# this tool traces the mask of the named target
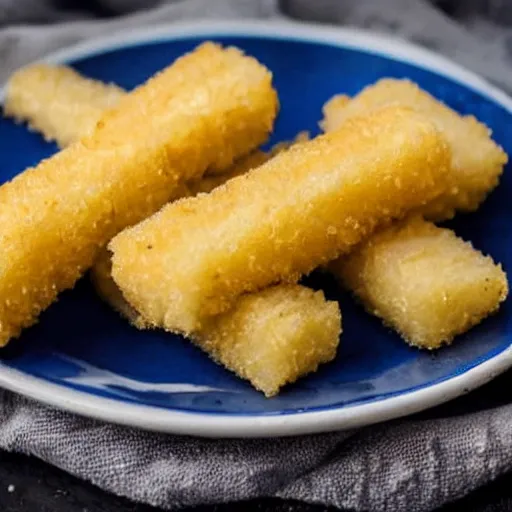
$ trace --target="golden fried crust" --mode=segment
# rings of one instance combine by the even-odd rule
[[[256,150],[246,156],[241,158],[234,163],[232,167],[222,174],[206,176],[189,184],[189,188],[192,195],[200,193],[208,193],[219,186],[231,179],[246,173],[268,161],[272,157],[296,144],[309,140],[309,133],[306,131],[300,131],[292,141],[284,141],[277,144],[268,152],[260,150]]]
[[[433,349],[452,341],[454,337],[466,331],[497,310],[508,294],[507,278],[501,267],[455,235],[453,231],[437,227],[433,224],[416,217],[397,224],[374,235],[345,258],[340,258],[328,268],[348,288],[355,294],[369,312],[381,318],[400,333],[410,344],[422,348]]]
[[[4,110],[5,115],[10,116],[20,122],[27,122],[30,128],[40,132],[47,141],[56,141],[61,148],[79,140],[83,136],[91,134],[104,111],[116,105],[126,92],[117,86],[86,78],[67,66],[58,66],[42,63],[28,66],[14,73],[7,83]]]
[[[270,154],[258,149],[236,161],[227,171],[221,174],[212,174],[191,182],[188,186],[191,191],[192,195],[196,195],[200,193],[208,193],[219,186],[227,182],[228,180],[246,173],[264,163],[271,158]]]
[[[324,131],[335,130],[348,120],[356,116],[365,115],[373,110],[392,105],[408,107],[417,111],[433,122],[446,138],[452,151],[452,166],[456,187],[419,211],[431,220],[441,220],[453,217],[455,211],[475,211],[490,191],[496,187],[508,158],[506,154],[491,138],[490,130],[472,116],[462,116],[433,97],[408,80],[384,79],[368,87],[352,99],[345,96],[336,96],[324,105],[324,119],[321,124]]]
[[[119,87],[84,77],[69,67],[40,63],[27,66],[14,73],[7,85],[4,113],[20,122],[27,122],[29,127],[40,132],[48,140],[55,140],[60,147],[64,147],[91,133],[106,110],[117,105],[126,92]],[[212,165],[206,170],[206,174],[218,174],[230,171],[232,161],[229,153],[218,162]],[[260,124],[268,123],[268,111],[262,111],[263,117],[260,123],[255,123],[253,126],[242,117],[238,120],[244,125],[238,127],[243,135],[247,132],[251,133],[253,128],[257,131],[261,129]],[[273,91],[265,97],[260,105],[255,100],[253,107],[277,109],[277,97]],[[261,143],[265,141],[272,125],[271,121],[263,136],[258,134]],[[211,64],[213,72],[217,72],[218,59],[214,59]],[[235,111],[230,114],[235,118],[240,112]],[[182,81],[175,86],[181,86],[181,93],[184,89]],[[233,62],[235,71],[239,64]]]
[[[341,315],[338,303],[326,301],[323,294],[298,285],[281,285],[240,297],[233,309],[208,321],[200,332],[194,336],[195,343],[206,351],[212,358],[241,377],[250,381],[255,388],[260,390],[267,396],[273,396],[286,384],[294,382],[303,375],[316,371],[319,365],[335,358],[341,332]]]
[[[7,86],[4,113],[20,122],[27,122],[30,128],[40,132],[47,140],[56,141],[62,148],[91,133],[106,109],[115,106],[126,92],[117,86],[86,78],[69,67],[41,63],[28,66],[21,69],[10,78]],[[208,192],[232,178],[242,174],[260,165],[279,152],[289,147],[291,144],[307,140],[310,135],[306,132],[300,132],[293,141],[279,143],[269,152],[256,150],[238,159],[228,168],[211,169],[214,173],[193,181],[189,184],[190,189],[186,195]]]
[[[380,224],[399,216],[439,195],[451,186],[448,169],[450,156],[447,146],[437,130],[421,116],[407,109],[390,108],[346,124],[339,130],[294,146],[248,174],[235,178],[212,192],[168,205],[155,215],[116,237],[110,244],[113,255],[113,276],[128,300],[151,323],[189,334],[200,330],[203,318],[226,311],[242,293],[258,290],[278,281],[293,282],[303,274],[349,250]]]
[[[173,197],[182,179],[200,176],[209,167],[227,166],[236,158],[258,146],[267,136],[276,113],[277,99],[271,84],[271,74],[255,60],[233,48],[223,49],[213,44],[204,44],[120,100],[118,107],[106,113],[92,134],[0,187],[0,241],[2,248],[0,267],[0,345],[4,345],[11,337],[19,335],[21,329],[34,323],[38,314],[54,301],[60,291],[71,287],[85,270],[92,265],[100,250],[116,233],[150,215]]]

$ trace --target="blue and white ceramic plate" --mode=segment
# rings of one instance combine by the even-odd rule
[[[245,437],[292,435],[351,428],[409,414],[448,400],[476,388],[512,366],[512,307],[509,300],[498,314],[460,338],[452,346],[431,354],[408,347],[399,337],[364,312],[325,278],[310,284],[324,287],[329,297],[340,300],[344,319],[344,332],[336,360],[284,390],[277,398],[266,399],[243,381],[209,360],[207,356],[184,339],[161,332],[140,332],[131,327],[97,298],[86,278],[41,316],[41,322],[0,354],[0,385],[54,406],[101,419],[166,432],[204,436]],[[386,76],[410,78],[461,113],[473,114],[492,128],[495,139],[512,155],[512,100],[480,78],[441,57],[405,43],[358,31],[279,23],[240,22],[183,24],[93,41],[48,57],[49,62],[69,63],[88,76],[132,88],[206,38],[238,46],[272,69],[282,108],[271,143],[292,138],[300,129],[317,133],[322,104],[335,93],[354,94],[364,86]],[[454,224],[456,231],[512,271],[512,211],[509,203],[512,192],[512,169],[507,168],[502,183],[478,213],[458,219]],[[7,180],[57,149],[23,127],[4,119],[0,120],[1,182]]]

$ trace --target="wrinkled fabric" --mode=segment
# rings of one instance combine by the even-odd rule
[[[104,423],[50,408],[6,391],[0,393],[0,448],[33,455],[116,494],[168,509],[270,496],[295,499],[358,510],[420,512],[430,510],[466,494],[512,468],[512,405],[502,405],[486,411],[427,418],[404,419],[355,431],[289,438],[256,440],[216,440],[158,434]],[[4,81],[14,69],[47,53],[84,39],[138,27],[195,18],[239,19],[290,16],[296,19],[363,27],[404,37],[448,56],[512,92],[512,8],[507,2],[478,0],[463,2],[444,0],[438,2],[452,17],[435,5],[422,0],[217,0],[98,0],[93,11],[85,1],[63,10],[50,0],[0,0],[0,80]]]

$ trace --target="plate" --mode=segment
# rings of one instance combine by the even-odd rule
[[[327,277],[313,277],[307,284],[324,289],[329,297],[340,301],[344,319],[344,332],[336,360],[271,399],[266,399],[247,384],[219,366],[184,339],[161,332],[139,332],[126,323],[97,298],[86,278],[42,315],[39,323],[1,353],[0,385],[45,403],[104,420],[171,433],[218,437],[283,436],[352,428],[405,415],[436,405],[478,387],[512,365],[512,313],[509,299],[498,314],[455,341],[454,345],[431,354],[410,348],[396,335],[360,309]],[[495,139],[512,155],[512,100],[477,76],[432,53],[403,42],[365,32],[279,22],[242,22],[230,23],[194,23],[155,28],[89,42],[48,57],[48,62],[69,63],[87,76],[116,83],[129,90],[206,39],[237,45],[272,69],[282,106],[271,143],[292,138],[300,129],[317,133],[322,104],[335,93],[353,94],[383,76],[408,77],[461,113],[473,114],[492,128]],[[512,271],[512,212],[508,203],[512,193],[512,172],[508,167],[501,184],[477,214],[458,218],[453,224],[457,232]],[[23,127],[4,119],[0,120],[1,182],[56,151],[56,147]]]

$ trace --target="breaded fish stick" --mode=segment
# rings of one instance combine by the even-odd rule
[[[62,148],[91,133],[105,110],[116,105],[127,92],[115,85],[105,83],[85,77],[68,66],[37,63],[23,68],[13,74],[7,83],[4,114],[13,118],[18,122],[26,122],[30,128],[41,133],[48,141],[56,141]],[[293,143],[309,139],[308,132],[300,132],[294,141],[279,143],[269,152],[258,150],[242,157],[222,173],[217,173],[189,183],[192,193],[208,192],[232,178],[260,165]]]
[[[30,128],[40,132],[49,141],[55,141],[62,148],[93,132],[94,128],[105,110],[116,106],[126,92],[118,86],[86,78],[67,66],[59,66],[41,63],[27,66],[14,73],[7,83],[4,107],[4,113],[20,122],[27,122]]]
[[[352,99],[345,96],[336,96],[324,105],[324,119],[321,125],[325,132],[336,129],[349,119],[361,115],[365,115],[376,109],[392,105],[409,107],[422,114],[442,132],[450,146],[452,154],[452,167],[456,183],[455,188],[428,205],[421,213],[429,219],[437,221],[452,218],[456,211],[475,211],[491,190],[496,187],[508,158],[504,151],[491,139],[489,129],[472,116],[462,116],[430,95],[408,80],[382,79],[375,84],[367,87]]]
[[[338,302],[326,301],[322,292],[315,292],[306,287],[298,285],[280,285],[240,297],[233,308],[224,314],[211,318],[193,338],[194,343],[211,356],[214,360],[248,381],[268,397],[275,395],[285,384],[294,382],[300,377],[316,370],[320,364],[330,361],[335,357],[341,331],[341,315]],[[125,300],[111,276],[110,254],[105,250],[92,270],[92,280],[100,296],[117,311],[139,329],[149,328],[147,322]]]
[[[116,233],[153,213],[171,198],[182,180],[200,176],[208,167],[227,167],[235,158],[252,150],[265,140],[272,126],[277,107],[277,99],[268,70],[254,59],[245,56],[235,48],[224,49],[210,42],[183,57],[138,89],[122,98],[117,108],[110,111],[99,121],[93,133],[0,187],[0,239],[2,250],[0,258],[0,345],[4,345],[24,328],[34,323],[39,313],[54,301],[60,291],[71,287],[86,269],[90,267],[101,249]]]
[[[60,141],[79,137],[93,128],[105,105],[120,96],[116,88],[86,78],[63,66],[34,65],[21,70],[10,80],[7,98],[6,110],[22,121],[27,120],[49,138],[55,138]],[[371,261],[388,262],[392,256],[389,249],[406,242],[411,246],[421,244],[430,231],[429,239],[437,244],[439,250],[422,255],[422,265],[433,269],[444,268],[446,257],[442,248],[443,236],[437,236],[444,232],[434,226],[411,221],[388,231],[386,243],[374,243],[370,240],[364,247],[371,247],[371,253],[367,250],[356,250],[350,259],[352,265],[343,272],[344,260],[330,266],[332,271],[348,288],[350,283],[357,284],[356,295],[370,312],[377,310],[385,323],[404,333],[411,330],[407,319],[394,319],[393,315],[388,319],[383,309],[376,306],[376,301],[368,298],[377,285],[374,281],[366,281],[367,277],[372,277],[374,273],[363,271],[371,255]],[[91,273],[96,288],[101,296],[135,325],[142,328],[146,323],[125,300],[110,275],[110,260],[99,258]],[[437,315],[437,322],[432,322],[430,315],[419,316],[413,311],[409,313],[416,323],[416,330],[430,331],[430,340],[426,346],[437,346],[470,328],[472,324],[467,323],[464,328],[454,326],[450,321],[450,314],[455,312],[450,306]],[[225,175],[206,177],[191,185],[195,192],[208,192],[228,179],[244,173],[268,160],[272,154],[257,151],[237,162]],[[341,123],[347,113],[345,109],[352,100],[344,96],[337,96],[326,105],[324,128],[335,128]],[[410,288],[410,277],[407,272],[401,275],[394,272],[389,297],[385,293],[384,288],[380,286],[379,302],[396,305],[399,295],[395,290],[415,291]],[[446,113],[448,117],[459,116],[409,83],[391,80],[386,89],[404,88],[415,96],[420,95],[428,103],[434,104],[433,110]],[[437,288],[453,286],[453,281],[443,282],[437,272],[432,274],[432,279],[437,279]],[[425,346],[418,334],[405,336],[416,346]],[[257,314],[266,315],[267,307],[261,303]],[[482,257],[478,251],[474,250],[474,260],[479,264]],[[482,309],[482,317],[496,305],[491,302],[490,307]],[[469,260],[466,272],[471,275],[473,266]],[[413,300],[403,291],[406,303],[411,304]],[[355,276],[351,276],[350,269],[360,269]],[[436,307],[443,308],[446,303],[440,300]],[[402,260],[392,261],[395,267],[402,264]],[[465,318],[463,314],[455,317],[463,322]],[[390,236],[397,231],[396,240]],[[384,87],[381,83],[375,89]],[[424,280],[429,276],[422,275]]]
[[[262,391],[268,397],[277,394],[280,388],[304,375],[316,371],[319,365],[331,361],[335,357],[341,331],[341,315],[338,302],[326,301],[323,292],[315,291],[303,286],[290,284],[270,287],[262,291],[242,296],[231,310],[219,316],[211,318],[193,338],[198,346],[205,350],[212,358],[241,377],[249,380],[254,387]]]
[[[85,136],[91,134],[103,114],[110,108],[115,107],[128,92],[113,84],[106,84],[98,80],[86,78],[68,66],[37,63],[23,68],[12,75],[7,84],[4,113],[19,122],[26,122],[30,128],[40,132],[46,140],[55,141],[63,148]],[[215,175],[233,171],[231,163],[223,164],[217,166],[213,165],[206,170],[206,175],[213,175],[211,184],[215,183]],[[255,151],[262,156],[263,152]]]
[[[41,133],[46,140],[55,141],[63,148],[92,132],[101,116],[107,109],[116,105],[127,92],[118,86],[85,77],[68,66],[37,63],[25,67],[14,73],[8,81],[4,109],[4,115],[14,118],[17,122],[26,122],[30,128]],[[257,150],[241,158],[226,168],[220,168],[226,177],[213,175],[205,179],[204,184],[196,179],[191,183],[194,193],[211,190],[228,179],[243,173],[265,161],[282,149],[297,141],[304,140],[308,137],[307,132],[300,132],[295,141],[277,144],[269,153]]]
[[[129,303],[152,324],[190,335],[201,330],[205,318],[227,311],[241,294],[258,290],[281,281],[293,282],[302,275],[348,251],[379,225],[437,197],[451,185],[448,169],[451,154],[439,132],[421,116],[407,109],[389,108],[346,124],[339,130],[292,147],[251,172],[233,179],[209,193],[178,201],[165,207],[152,217],[118,235],[109,245],[113,253],[113,276]]]
[[[473,248],[471,244],[457,237],[453,231],[440,228],[416,216],[392,226],[376,234],[345,258],[340,258],[329,267],[346,287],[353,291],[369,312],[379,317],[388,325],[394,328],[412,345],[432,350],[452,341],[454,337],[466,331],[497,310],[508,294],[508,285],[506,275],[499,265]]]

